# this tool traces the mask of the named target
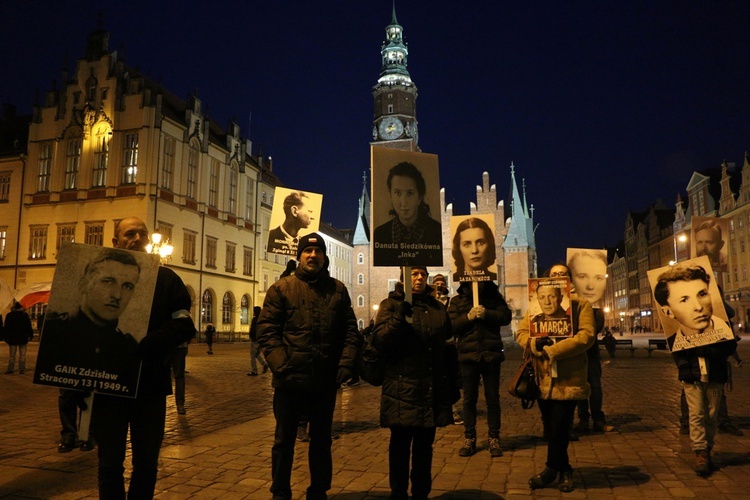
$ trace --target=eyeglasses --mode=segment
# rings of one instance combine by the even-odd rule
[[[557,272],[552,272],[550,273],[550,277],[568,277],[567,271],[561,271]]]

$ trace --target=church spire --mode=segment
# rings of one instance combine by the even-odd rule
[[[529,232],[529,220],[526,214],[525,203],[520,195],[515,176],[515,168],[512,162],[510,166],[511,174],[511,184],[512,194],[511,207],[512,213],[510,225],[508,232],[503,244],[504,247],[529,247],[533,241],[533,235],[530,239]]]
[[[352,241],[354,245],[365,245],[369,244],[370,224],[370,203],[367,177],[367,173],[363,171],[363,190],[359,200],[358,217],[356,226]]]

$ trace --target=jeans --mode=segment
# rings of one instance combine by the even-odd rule
[[[391,434],[389,448],[389,478],[392,498],[408,498],[408,489],[410,476],[412,484],[412,498],[417,499],[426,499],[431,490],[431,471],[433,452],[433,447],[436,431],[436,427],[391,427]],[[411,456],[411,475],[410,472],[410,458]]]
[[[127,498],[131,500],[153,499],[157,475],[159,454],[164,434],[166,407],[166,396],[162,394],[140,394],[136,399],[104,395],[96,395],[93,402],[95,410],[93,414],[97,436],[99,465],[98,472],[99,498],[103,500],[121,500],[126,499],[123,474],[129,426],[132,451],[132,473]]]
[[[25,371],[26,364],[26,360],[27,344],[20,345],[9,345],[9,358],[7,371],[11,373],[15,370],[14,369],[16,354],[18,351],[19,359],[19,372],[22,373]]]
[[[492,362],[465,362],[460,364],[463,383],[463,408],[464,430],[466,438],[476,438],[477,434],[476,429],[477,406],[480,375],[484,386],[484,394],[487,406],[488,434],[490,438],[498,438],[500,433],[501,417],[499,390],[501,361]]]
[[[310,485],[307,491],[307,498],[326,498],[326,493],[331,487],[332,476],[331,431],[336,399],[336,392],[335,388],[312,391],[276,388],[274,393],[273,407],[276,424],[272,455],[272,484],[270,490],[274,498],[283,499],[292,499],[292,494],[290,481],[293,464],[298,425],[301,417],[306,414],[310,425],[309,433],[310,437],[308,456],[310,475]]]
[[[692,383],[682,382],[689,411],[689,432],[691,443],[691,450],[696,451],[709,451],[713,448],[715,435],[717,430],[719,404],[723,393],[723,383],[710,383],[696,382]]]
[[[188,353],[188,349],[187,345],[183,347],[178,347],[172,357],[171,361],[172,371],[174,379],[174,389],[175,402],[177,406],[184,406],[185,402],[185,377],[186,357]]]
[[[570,438],[570,431],[572,426],[577,400],[549,400],[539,399],[538,404],[542,414],[543,425],[548,447],[546,467],[562,472],[572,470],[569,462],[568,449]]]
[[[251,372],[257,372],[257,365],[256,360],[260,361],[261,365],[265,368],[268,366],[261,354],[259,343],[256,341],[251,341],[250,349],[251,355]]]
[[[591,387],[590,395],[588,400],[582,400],[578,402],[578,417],[580,421],[588,422],[590,417],[595,422],[605,423],[605,416],[602,410],[603,398],[601,381],[602,375],[602,370],[601,359],[598,357],[593,358],[589,356],[588,363],[587,380]]]

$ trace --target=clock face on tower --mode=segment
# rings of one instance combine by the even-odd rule
[[[388,140],[394,140],[401,136],[404,130],[404,127],[402,123],[398,118],[392,116],[384,118],[380,123],[378,129],[381,139]]]

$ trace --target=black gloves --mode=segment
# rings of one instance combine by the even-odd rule
[[[411,304],[408,302],[404,301],[399,304],[399,313],[403,318],[411,317],[413,313],[413,309]]]
[[[693,382],[694,380],[692,370],[689,364],[683,364],[678,367],[679,372],[678,379],[685,382]]]
[[[337,386],[341,386],[342,385],[353,378],[353,374],[351,369],[347,367],[339,367],[336,378]]]
[[[536,338],[535,343],[535,347],[537,351],[542,352],[543,352],[543,347],[547,345],[552,345],[555,343],[554,342],[550,337],[546,336],[544,337],[540,337]]]

